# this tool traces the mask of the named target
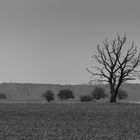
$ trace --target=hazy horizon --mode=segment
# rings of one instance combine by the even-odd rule
[[[79,84],[88,83],[90,75],[86,70],[87,67],[94,65],[91,60],[91,56],[95,53],[97,44],[102,45],[102,42],[105,38],[112,39],[118,34],[122,35],[127,32],[129,46],[133,40],[140,51],[140,42],[139,38],[140,34],[140,8],[139,10],[140,0],[85,0],[23,0],[2,0],[0,3],[0,20],[1,18],[0,27],[0,76],[0,83],[4,82],[23,83],[69,84]]]

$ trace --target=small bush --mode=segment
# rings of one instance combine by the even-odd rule
[[[121,100],[128,98],[128,95],[126,91],[121,89],[119,89],[117,96],[118,99]]]
[[[54,100],[54,94],[51,90],[47,90],[44,94],[43,92],[43,96],[45,99],[46,100],[49,102],[53,100]]]
[[[74,96],[72,92],[72,90],[66,89],[62,89],[64,90],[60,90],[57,96],[58,96],[58,98],[62,100],[66,100],[71,98],[72,100],[74,97]]]
[[[107,97],[107,94],[105,93],[105,89],[99,86],[96,86],[92,92],[92,94],[91,92],[92,98],[97,99],[97,100],[102,99]]]
[[[88,102],[92,100],[92,97],[89,95],[82,95],[84,96],[80,96],[80,101],[83,102]]]
[[[5,94],[4,93],[0,93],[0,99],[6,99],[7,98]]]

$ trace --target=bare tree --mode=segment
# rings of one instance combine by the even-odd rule
[[[92,67],[92,69],[87,69],[90,74],[91,72],[93,80],[100,79],[101,77],[102,81],[108,82],[110,86],[110,91],[111,95],[110,102],[116,102],[116,98],[120,87],[123,83],[129,80],[136,80],[140,75],[140,71],[138,71],[138,68],[140,60],[140,53],[137,52],[137,48],[138,47],[134,46],[134,42],[132,42],[131,47],[128,49],[127,50],[126,43],[126,34],[122,37],[121,38],[118,34],[116,38],[110,41],[109,42],[106,38],[103,42],[103,46],[105,46],[101,48],[98,44],[97,47],[97,54],[93,55],[92,57],[98,64],[98,66],[96,67]]]

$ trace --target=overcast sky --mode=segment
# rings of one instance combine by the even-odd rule
[[[4,82],[41,83],[75,84],[84,83],[88,83],[90,75],[85,69],[91,65],[91,55],[95,54],[96,45],[101,43],[105,38],[112,39],[117,33],[121,35],[127,32],[128,39],[130,42],[134,40],[136,45],[140,48],[140,7],[140,0],[1,0],[0,3],[0,82]]]

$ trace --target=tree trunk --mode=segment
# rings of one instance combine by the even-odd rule
[[[110,104],[111,103],[112,103],[116,102],[116,98],[115,94],[111,94]]]
[[[110,89],[111,90],[111,94],[110,103],[116,102],[116,92],[114,87],[112,85]]]

